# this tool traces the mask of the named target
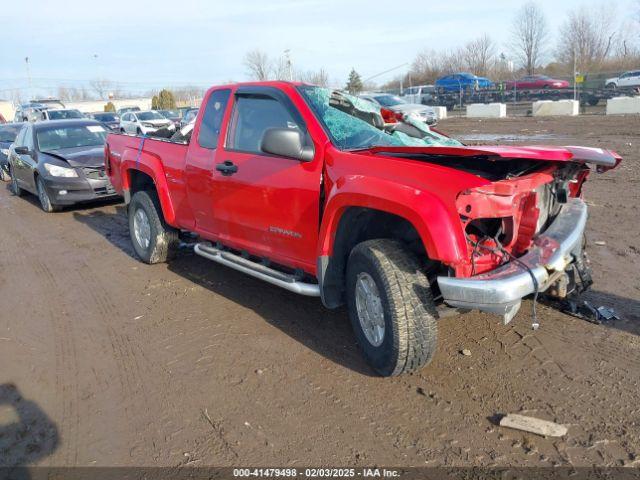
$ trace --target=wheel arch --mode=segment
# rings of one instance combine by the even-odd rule
[[[137,191],[144,190],[152,190],[156,192],[158,196],[165,221],[170,225],[174,225],[176,218],[167,183],[163,173],[164,169],[160,160],[156,157],[143,152],[140,159],[123,159],[122,166],[123,171],[122,178],[122,186],[125,199],[125,203],[129,203],[131,198]]]
[[[455,264],[462,259],[465,246],[463,233],[459,225],[454,224],[451,215],[440,198],[432,193],[410,189],[383,181],[384,185],[375,179],[365,179],[370,194],[343,191],[329,196],[322,221],[317,259],[317,272],[323,303],[329,308],[335,308],[343,303],[345,271],[349,253],[359,242],[379,238],[397,239],[408,245],[419,257],[446,264]]]

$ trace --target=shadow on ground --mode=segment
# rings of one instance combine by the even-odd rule
[[[620,318],[620,320],[614,320],[602,324],[609,328],[614,328],[640,336],[640,302],[636,300],[622,297],[606,292],[596,290],[592,290],[584,293],[584,298],[589,302],[596,307],[603,306],[614,309]]]
[[[302,297],[212,262],[194,254],[192,249],[183,249],[175,260],[171,261],[168,265],[169,270],[194,283],[253,311],[270,324],[276,327],[295,340],[334,362],[365,375],[376,375],[364,361],[357,347],[345,308],[333,311],[325,309],[318,298]],[[136,258],[129,236],[125,206],[117,206],[115,213],[96,210],[88,212],[73,211],[74,219],[96,231],[129,257]]]
[[[52,454],[56,449],[59,443],[59,436],[57,427],[36,403],[23,397],[16,386],[12,384],[1,384],[0,389],[0,478],[15,480],[25,480],[32,477],[26,466],[34,463]]]

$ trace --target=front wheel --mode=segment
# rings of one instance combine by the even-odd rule
[[[48,213],[58,211],[60,207],[56,205],[52,204],[44,183],[41,177],[37,177],[36,182],[37,192],[40,203],[42,210]]]
[[[381,239],[363,242],[355,247],[349,257],[347,268],[347,298],[349,315],[356,338],[368,363],[382,376],[393,376],[419,369],[430,362],[435,352],[437,340],[437,314],[428,280],[416,256],[401,243],[393,240]]]
[[[152,191],[139,191],[134,194],[128,209],[130,237],[136,254],[146,263],[151,264],[165,262],[175,256],[179,243],[178,230],[170,226],[165,222],[157,194]]]

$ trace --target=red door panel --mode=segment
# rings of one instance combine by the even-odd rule
[[[306,125],[298,110],[283,92],[272,87],[253,87],[238,90],[235,96],[224,147],[220,148],[216,157],[216,166],[223,164],[230,165],[234,172],[214,171],[213,184],[213,229],[222,241],[278,262],[287,263],[311,272],[315,272],[317,238],[319,229],[319,207],[322,163],[319,154],[310,162],[267,154],[260,150],[262,135],[270,128],[283,128],[296,129],[306,135]]]

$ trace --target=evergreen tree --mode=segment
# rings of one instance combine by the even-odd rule
[[[363,90],[363,84],[360,75],[353,68],[349,75],[348,81],[345,88],[351,94],[355,95]]]
[[[163,110],[171,110],[176,108],[176,104],[174,96],[172,92],[166,89],[162,89],[158,95],[157,100],[157,105],[156,109]]]

